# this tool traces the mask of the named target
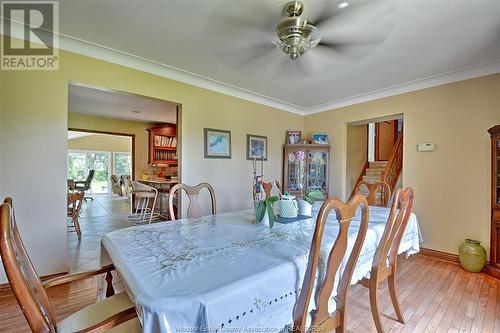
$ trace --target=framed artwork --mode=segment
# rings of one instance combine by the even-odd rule
[[[287,140],[287,144],[299,144],[301,140],[301,131],[290,130],[286,132]]]
[[[263,159],[263,160],[267,161],[267,137],[249,134],[247,134],[247,140],[246,159],[249,160],[257,159],[259,160]]]
[[[227,130],[212,129],[208,128],[204,128],[204,158],[218,158],[231,159],[231,132]]]
[[[313,143],[326,144],[328,144],[328,135],[325,133],[313,133],[312,135],[312,139]]]

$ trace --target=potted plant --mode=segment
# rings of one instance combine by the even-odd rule
[[[303,200],[298,200],[299,208],[299,215],[311,216],[312,214],[312,206],[316,200],[324,200],[324,194],[319,190],[314,190],[312,191],[311,191],[305,196]]]
[[[256,203],[256,221],[261,222],[266,225],[272,228],[275,220],[275,216],[273,208],[273,204],[280,199],[276,196],[271,196],[262,200],[261,200]]]

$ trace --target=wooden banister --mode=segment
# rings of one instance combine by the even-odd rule
[[[363,179],[363,177],[366,173],[366,171],[369,167],[369,163],[368,158],[367,156],[367,160],[364,165],[357,180],[356,181],[353,187],[350,195],[349,198],[351,198],[356,194],[356,190],[357,184],[359,184]]]
[[[381,176],[381,181],[388,183],[392,192],[394,192],[395,187],[396,187],[399,176],[401,174],[403,161],[403,131],[402,129],[399,135],[393,148],[391,155],[385,168]]]

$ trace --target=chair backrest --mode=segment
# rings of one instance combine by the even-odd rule
[[[130,181],[131,187],[133,190],[137,192],[137,191],[150,192],[155,190],[155,188],[138,181]]]
[[[355,194],[361,194],[366,196],[369,205],[374,206],[387,207],[391,196],[391,192],[390,187],[388,183],[382,181],[371,184],[364,181],[361,181],[356,185]]]
[[[116,184],[118,184],[118,177],[116,175],[112,175],[111,174],[110,179],[113,187]]]
[[[211,199],[211,213],[214,214],[216,213],[216,203],[215,192],[213,188],[210,184],[204,182],[194,186],[190,186],[182,183],[174,185],[171,189],[169,193],[169,197],[168,202],[170,219],[175,220],[176,218],[174,210],[173,201],[177,191],[181,189],[185,191],[189,199],[189,203],[187,211],[187,217],[198,217],[202,216],[202,211],[200,206],[198,202],[198,197],[201,189],[206,188],[208,189]]]
[[[361,195],[355,195],[347,204],[335,198],[326,200],[323,204],[318,215],[309,255],[308,264],[299,297],[295,305],[293,314],[294,322],[293,332],[319,331],[332,331],[336,329],[342,333],[345,329],[345,311],[347,295],[354,269],[362,247],[367,232],[369,217],[368,204],[365,197]],[[326,271],[322,281],[315,282],[320,257],[321,245],[328,216],[331,210],[335,210],[339,225],[339,230],[336,240],[327,257]],[[328,305],[334,287],[337,271],[346,253],[348,245],[349,227],[357,208],[362,204],[361,219],[356,239],[340,278],[336,295],[337,300],[335,312],[331,314],[328,309]],[[306,327],[311,297],[317,288],[316,299],[316,308],[313,313],[310,328]]]
[[[253,188],[253,199],[254,201],[260,199],[261,199],[257,190],[263,190],[265,195],[265,199],[271,196],[271,192],[275,184],[279,193],[281,193],[281,186],[279,182],[275,180],[274,180],[270,182],[268,182],[260,181],[255,184]]]
[[[130,176],[122,176],[122,178],[121,178],[123,183],[124,195],[127,196],[129,195],[132,188],[132,184],[131,181]]]
[[[89,173],[85,181],[85,185],[90,187],[90,185],[93,179],[95,174],[95,170],[93,169],[92,169],[88,171],[90,172]]]
[[[48,297],[36,272],[29,258],[21,238],[17,227],[11,198],[6,198],[0,208],[0,252],[4,268],[11,287],[18,302],[33,332],[55,332],[56,322],[53,310],[50,304]]]
[[[373,259],[371,275],[375,276],[379,270],[383,268],[388,264],[394,266],[397,260],[398,250],[403,236],[407,226],[413,210],[414,200],[413,190],[410,186],[405,189],[398,189],[395,195],[386,226],[379,243]]]
[[[81,191],[79,192],[68,193],[68,207],[71,211],[68,211],[68,215],[73,216],[78,216],[80,213],[84,200],[85,192]]]

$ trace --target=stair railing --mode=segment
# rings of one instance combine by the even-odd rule
[[[403,131],[402,129],[399,135],[393,148],[391,155],[385,168],[381,176],[381,180],[389,184],[392,193],[393,192],[397,184],[400,173],[401,174],[403,162]]]

